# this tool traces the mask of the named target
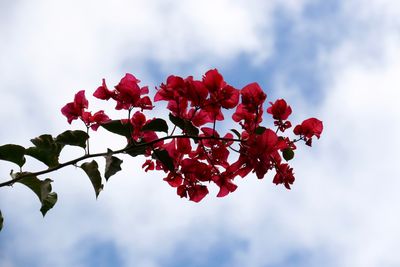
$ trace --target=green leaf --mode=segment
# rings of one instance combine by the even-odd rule
[[[112,151],[110,150],[108,150],[109,154],[106,156],[105,157],[106,161],[105,170],[105,177],[107,181],[111,176],[115,174],[119,171],[121,170],[121,165],[123,161],[116,157],[112,155]]]
[[[172,113],[169,113],[169,118],[172,123],[178,127],[183,130],[185,126],[185,124],[183,119],[173,115]]]
[[[18,181],[20,183],[26,186],[32,190],[38,197],[42,205],[40,210],[43,216],[45,216],[48,210],[50,210],[54,206],[57,201],[57,194],[54,192],[50,192],[52,191],[51,182],[53,182],[51,179],[47,178],[45,180],[41,180],[37,178],[38,177],[31,175],[33,176],[28,176]],[[27,174],[25,173],[19,173],[15,176],[17,177],[22,174]]]
[[[259,135],[263,134],[266,129],[265,127],[260,126],[256,128],[255,133]]]
[[[53,192],[52,192],[47,195],[47,196],[42,202],[42,206],[40,210],[43,216],[45,216],[48,210],[49,210],[54,207],[54,206],[56,203],[58,198],[57,193]]]
[[[175,170],[173,159],[172,159],[167,151],[163,149],[157,149],[153,151],[152,157],[162,162],[168,169],[168,170],[173,171]]]
[[[130,148],[126,150],[126,153],[131,156],[134,157],[138,156],[139,155],[144,155],[146,151],[147,147],[148,146],[142,145],[140,145],[146,143],[144,142],[136,143],[136,142],[133,144],[129,144]]]
[[[0,211],[0,232],[2,230],[3,226],[4,219],[2,215],[1,210]]]
[[[30,140],[36,146],[26,149],[26,155],[31,156],[47,165],[49,167],[55,167],[59,165],[58,159],[61,151],[64,145],[55,142],[52,136],[46,134]]]
[[[88,140],[89,136],[86,132],[80,130],[70,131],[72,130],[67,130],[55,138],[55,142],[59,144],[65,145],[78,146],[84,148],[86,148],[86,141]]]
[[[241,138],[241,134],[239,133],[240,132],[235,129],[229,129],[240,139]]]
[[[159,118],[155,118],[157,119],[152,120],[143,126],[142,129],[144,131],[152,131],[163,132],[168,133],[168,126],[165,120]]]
[[[85,163],[82,164],[81,167],[85,172],[88,176],[92,184],[95,191],[96,197],[97,198],[100,192],[103,188],[102,180],[101,177],[100,173],[98,169],[98,165],[96,161],[94,159],[93,161]]]
[[[110,132],[120,135],[124,136],[129,139],[131,139],[131,133],[133,130],[133,128],[131,124],[129,123],[122,123],[122,121],[120,120],[112,120],[108,122],[101,124],[102,127]]]
[[[25,154],[25,148],[21,146],[12,144],[5,144],[7,145],[0,146],[0,160],[3,160],[12,162],[16,164],[21,167],[23,166],[26,160],[24,156]]]
[[[288,148],[284,149],[282,152],[283,158],[287,161],[288,161],[294,158],[294,151],[292,149]]]
[[[186,133],[189,135],[194,136],[198,136],[199,132],[199,129],[192,124],[191,121],[184,119],[178,117],[173,115],[174,114],[170,113],[169,116],[170,121],[175,125],[181,129]]]

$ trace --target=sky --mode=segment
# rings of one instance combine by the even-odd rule
[[[400,111],[398,107],[400,77],[400,2],[395,0],[349,0],[345,1],[291,0],[207,0],[201,1],[151,0],[79,1],[20,0],[16,1],[0,1],[0,124],[0,144],[12,143],[30,146],[29,140],[44,133],[58,134],[67,129],[82,129],[79,123],[69,125],[59,110],[79,90],[94,91],[105,77],[109,85],[115,85],[127,73],[132,73],[152,89],[164,81],[169,74],[200,77],[209,69],[216,68],[223,74],[227,82],[238,88],[257,81],[268,95],[267,102],[284,97],[293,109],[292,121],[298,123],[309,117],[319,117],[324,123],[324,134],[311,148],[300,146],[292,163],[297,180],[290,191],[272,183],[272,173],[260,181],[252,174],[243,179],[237,179],[238,190],[224,198],[216,198],[217,188],[210,188],[210,194],[199,204],[178,197],[173,189],[166,184],[161,173],[146,173],[140,169],[143,158],[124,158],[123,171],[112,177],[96,201],[90,182],[81,170],[71,167],[48,175],[54,180],[53,188],[58,194],[58,204],[42,219],[40,204],[32,192],[20,185],[0,189],[0,208],[5,218],[4,227],[0,234],[0,267],[77,266],[193,267],[208,266],[290,267],[298,266],[389,267],[400,266],[400,214],[398,189],[400,185],[399,157]],[[92,141],[92,149],[97,151],[123,146],[121,140],[100,130]],[[6,181],[15,164],[0,162],[0,181]],[[61,160],[67,160],[82,151],[71,149],[63,154]],[[111,106],[89,98],[90,106],[107,108]],[[38,170],[45,168],[38,163],[28,162],[27,167]],[[148,115],[166,115],[162,108]]]

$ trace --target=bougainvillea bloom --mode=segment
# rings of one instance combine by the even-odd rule
[[[273,180],[273,183],[278,184],[284,184],[284,185],[287,189],[291,189],[290,186],[294,182],[295,178],[293,172],[293,168],[291,168],[288,164],[284,163],[284,164],[277,165],[276,169],[276,173]]]
[[[86,91],[82,90],[75,94],[74,101],[66,104],[61,110],[62,114],[67,117],[68,123],[70,123],[74,120],[79,118],[84,110],[84,109],[88,108],[88,101],[85,96],[85,92]]]
[[[91,128],[91,129],[96,131],[100,125],[109,121],[110,121],[110,118],[105,114],[103,110],[101,110],[92,115],[91,112],[83,112],[81,118],[82,116],[82,120],[86,125],[86,126]]]
[[[241,103],[237,107],[236,112],[232,116],[233,120],[237,122],[243,121],[241,124],[244,129],[248,131],[254,131],[258,126],[261,123],[262,119],[263,110],[262,106],[267,96],[262,90],[260,86],[256,83],[252,83],[247,85],[240,91],[241,97]]]
[[[279,99],[275,101],[275,103],[270,102],[271,105],[267,110],[268,113],[273,115],[273,118],[276,120],[287,120],[292,111],[291,107],[288,105],[284,99]]]
[[[114,96],[114,92],[110,91],[107,86],[105,80],[106,79],[102,79],[102,85],[99,87],[97,89],[94,93],[93,96],[95,96],[97,98],[104,100],[108,100],[112,97]]]
[[[96,131],[100,125],[110,120],[108,116],[101,110],[92,115],[92,113],[85,110],[88,108],[88,101],[85,96],[85,92],[86,91],[82,90],[75,94],[74,102],[67,103],[61,110],[62,114],[67,117],[68,123],[70,123],[74,120],[79,118],[85,123],[86,127],[90,128]]]
[[[297,135],[303,136],[305,140],[307,145],[311,146],[312,142],[312,137],[315,136],[319,139],[321,134],[323,130],[323,122],[315,118],[310,118],[305,120],[301,123],[302,124],[296,126],[294,129],[294,133]]]
[[[258,179],[263,179],[269,171],[276,171],[271,182],[284,185],[288,190],[295,181],[293,169],[287,162],[293,159],[297,141],[302,141],[311,146],[313,136],[319,138],[323,129],[322,122],[315,118],[307,119],[294,128],[294,133],[301,138],[292,139],[282,134],[293,125],[288,119],[293,111],[285,100],[281,99],[271,102],[266,111],[271,115],[275,129],[271,129],[261,126],[265,110],[263,106],[267,96],[258,83],[250,83],[239,90],[227,83],[217,69],[211,69],[204,74],[201,80],[195,80],[192,75],[184,78],[172,74],[158,88],[153,101],[165,101],[174,128],[170,134],[166,122],[160,119],[147,119],[142,110],[152,109],[152,101],[148,95],[149,91],[147,86],[139,87],[140,82],[133,74],[126,74],[114,89],[109,91],[104,78],[101,86],[96,89],[94,96],[99,99],[116,101],[116,110],[127,110],[130,118],[124,117],[114,130],[128,139],[128,146],[132,156],[143,155],[146,159],[142,166],[145,171],[159,170],[165,173],[163,180],[173,187],[181,198],[187,198],[191,201],[199,202],[209,193],[207,185],[215,184],[219,189],[216,197],[224,197],[238,189],[233,179],[239,176],[243,178],[253,172]],[[95,130],[110,119],[101,111],[94,113],[87,111],[88,104],[83,91],[79,91],[72,102],[63,107],[62,112],[67,118],[69,123],[73,120],[79,118],[89,127]],[[224,119],[224,111],[228,109],[235,109],[232,118],[240,128],[221,134],[216,122]],[[232,163],[231,151],[239,154]],[[166,136],[158,137],[159,132],[164,132]],[[173,134],[180,130],[180,135]]]
[[[105,100],[114,99],[117,103],[115,109],[118,110],[124,109],[127,110],[137,107],[144,109],[149,109],[149,110],[153,108],[152,103],[149,97],[142,95],[148,94],[149,91],[147,86],[141,88],[139,85],[140,80],[137,79],[134,75],[127,73],[120,81],[115,87],[115,90],[111,91],[107,88],[104,78],[102,81],[102,85],[94,92],[93,96],[100,99]]]

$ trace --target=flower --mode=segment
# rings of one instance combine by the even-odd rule
[[[103,110],[101,110],[92,115],[91,112],[83,112],[81,116],[82,120],[85,124],[86,126],[91,128],[92,130],[96,131],[100,125],[109,121],[110,121],[110,118],[105,114]]]
[[[88,108],[88,101],[85,96],[85,92],[86,91],[82,90],[75,94],[74,101],[66,104],[61,110],[62,114],[67,117],[68,122],[70,125],[72,121],[79,118],[82,114],[84,110],[84,109]]]
[[[291,168],[288,164],[284,163],[276,166],[276,173],[273,180],[273,183],[278,184],[284,184],[284,185],[287,189],[291,189],[290,186],[291,183],[292,185],[295,179],[295,178],[293,174],[293,168]]]
[[[244,120],[242,125],[245,130],[250,131],[254,131],[262,121],[262,116],[263,110],[262,106],[267,96],[262,90],[260,86],[256,83],[251,83],[242,88],[240,92],[242,102],[238,105],[236,110],[232,117],[234,121],[239,122]]]
[[[115,87],[115,90],[111,91],[107,87],[104,78],[102,81],[102,85],[96,89],[93,95],[97,98],[104,100],[114,99],[117,103],[115,109],[119,110],[123,109],[128,110],[134,107],[138,107],[142,109],[153,109],[152,103],[149,97],[142,95],[148,94],[149,91],[147,86],[140,88],[139,84],[140,80],[138,80],[133,74],[126,73],[126,74]]]
[[[274,119],[277,120],[287,120],[292,111],[291,107],[288,105],[284,99],[279,99],[275,101],[275,103],[270,102],[271,106],[267,109],[267,113],[272,114]]]
[[[301,123],[302,124],[296,126],[293,131],[294,131],[294,134],[302,136],[306,142],[307,145],[311,146],[312,142],[312,137],[315,136],[319,139],[321,134],[323,130],[323,122],[315,118],[310,118],[305,120]]]

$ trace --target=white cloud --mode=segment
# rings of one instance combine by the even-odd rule
[[[294,165],[298,180],[291,192],[272,185],[270,175],[261,182],[251,176],[239,182],[239,190],[226,199],[216,199],[210,196],[199,205],[182,201],[161,179],[161,175],[139,171],[142,159],[125,159],[124,173],[111,178],[97,202],[89,181],[80,170],[71,169],[52,175],[55,190],[59,193],[59,204],[41,221],[35,196],[20,186],[2,190],[1,207],[5,220],[6,243],[0,240],[0,263],[7,266],[17,265],[15,259],[36,260],[39,265],[72,266],[84,265],[81,260],[90,247],[88,239],[98,242],[112,240],[127,266],[160,266],[189,244],[203,258],[220,245],[220,235],[226,235],[229,243],[244,242],[243,246],[233,250],[231,266],[262,266],[279,263],[298,250],[310,253],[309,266],[396,266],[400,261],[396,253],[400,232],[396,229],[400,219],[394,207],[400,201],[397,192],[399,133],[400,113],[397,108],[400,62],[399,40],[395,33],[398,18],[394,1],[373,1],[367,5],[355,0],[344,6],[342,14],[349,22],[349,31],[360,34],[351,34],[333,50],[325,50],[316,64],[323,66],[325,100],[320,106],[310,107],[294,94],[290,102],[304,115],[321,117],[326,125],[325,133],[312,150],[301,147]],[[141,68],[149,59],[172,72],[187,63],[197,62],[189,69],[202,73],[201,67],[217,61],[227,61],[244,53],[266,60],[273,51],[273,8],[282,7],[298,18],[300,24],[305,1],[184,1],[121,1],[99,1],[85,2],[19,1],[3,22],[0,31],[7,39],[0,43],[0,78],[2,82],[1,121],[18,129],[9,137],[6,132],[0,135],[2,142],[24,142],[45,128],[50,132],[65,128],[57,109],[72,98],[74,92],[81,88],[94,89],[104,75],[116,84],[125,61],[143,81],[152,81],[153,77]],[[103,144],[118,145],[105,137],[97,139]],[[0,169],[3,174],[9,173],[9,166],[2,165]],[[319,259],[318,252],[326,256]],[[34,122],[46,123],[38,126]]]

